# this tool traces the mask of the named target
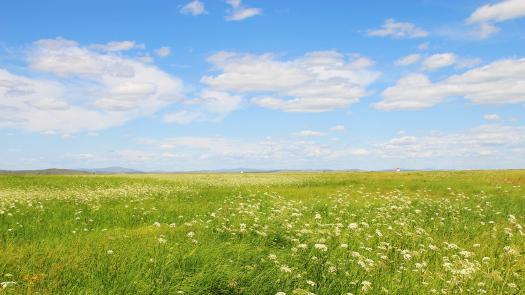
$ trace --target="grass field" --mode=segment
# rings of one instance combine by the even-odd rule
[[[191,174],[106,176],[0,175],[0,294],[338,294],[525,294],[525,171],[471,171],[467,172],[357,173]]]

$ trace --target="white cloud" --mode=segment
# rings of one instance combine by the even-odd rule
[[[113,54],[111,51],[101,53],[86,47],[81,47],[75,41],[61,39],[37,40],[29,54],[29,68],[36,72],[29,77],[14,74],[4,69],[0,69],[0,127],[18,128],[38,132],[50,131],[63,134],[97,130],[120,125],[135,118],[150,115],[165,106],[181,99],[182,83],[179,79],[164,72],[153,65],[146,64],[135,59]],[[41,73],[45,73],[46,78],[35,78]]]
[[[417,138],[413,136],[403,136],[398,138],[394,138],[385,143],[376,145],[374,152],[381,157],[392,158],[412,159],[419,158],[427,158],[436,159],[441,158],[474,157],[478,158],[477,162],[479,162],[479,156],[484,156],[493,155],[500,158],[516,155],[515,149],[521,149],[525,144],[525,127],[521,127],[494,125],[483,125],[467,130],[448,134],[434,133]]]
[[[202,91],[198,100],[197,99],[198,104],[202,105],[206,110],[212,113],[221,114],[227,114],[232,112],[238,109],[241,105],[242,101],[242,97],[238,95],[232,95],[226,92],[217,91],[209,90]]]
[[[410,74],[397,81],[396,85],[389,87],[382,92],[383,100],[373,105],[375,108],[387,110],[396,109],[418,109],[430,107],[442,101],[441,93],[437,93],[431,81],[424,74]]]
[[[205,122],[213,122],[222,120],[225,116],[241,107],[242,103],[242,97],[238,95],[233,95],[227,92],[215,91],[207,89],[201,91],[199,97],[195,99],[186,101],[186,105],[193,107],[191,110],[181,110],[173,113],[169,113],[164,116],[163,120],[167,123],[187,124],[196,121]]]
[[[455,54],[451,53],[443,53],[439,54],[435,54],[428,57],[424,60],[423,64],[424,68],[428,69],[429,70],[434,70],[452,65],[455,63],[457,58]]]
[[[387,143],[394,145],[408,145],[416,142],[417,141],[416,137],[412,136],[402,136],[400,137],[394,138],[388,141],[390,142]]]
[[[204,159],[208,163],[212,162],[219,163],[220,168],[224,168],[224,162],[226,161],[231,165],[234,163],[240,163],[232,165],[251,166],[273,168],[284,168],[291,169],[298,163],[311,162],[315,167],[324,165],[323,160],[331,161],[350,158],[355,156],[361,157],[370,153],[366,150],[361,148],[355,148],[344,146],[336,148],[332,146],[320,144],[313,141],[301,140],[275,140],[270,138],[250,142],[242,140],[227,139],[222,137],[178,137],[161,140],[158,144],[162,150],[176,151],[176,153],[191,155],[192,170],[199,165],[197,159]]]
[[[518,18],[525,17],[525,1],[521,0],[504,0],[493,4],[487,4],[478,8],[467,18],[466,22],[469,24],[479,24],[479,28],[476,33],[481,38],[485,38],[501,30],[492,24]]]
[[[522,17],[525,17],[525,2],[522,0],[504,0],[494,4],[487,4],[483,6],[478,8],[471,14],[467,20],[467,22],[472,23],[496,22],[500,22]]]
[[[288,138],[280,139],[268,138],[251,140],[227,138],[219,136],[211,137],[177,137],[161,139],[139,139],[143,149],[130,148],[106,153],[82,152],[66,155],[72,167],[88,166],[93,167],[117,165],[132,167],[140,166],[140,169],[191,170],[245,167],[275,169],[315,169],[334,168],[339,169],[362,168],[382,169],[392,167],[417,168],[440,168],[444,169],[467,168],[517,168],[525,165],[525,126],[508,126],[493,124],[447,133],[433,131],[417,135],[401,132],[394,138],[386,139],[363,147],[344,144],[339,142],[321,143],[315,141],[316,137],[304,138]]]
[[[425,31],[414,24],[406,22],[397,22],[393,19],[387,19],[384,23],[380,29],[373,30],[369,30],[368,33],[369,36],[374,36],[385,37],[390,36],[397,39],[406,38],[420,38],[428,36],[428,32]]]
[[[162,46],[164,47],[161,47],[156,50],[155,49],[155,54],[160,57],[166,57],[170,55],[171,53],[171,48],[167,46]]]
[[[346,129],[344,125],[338,125],[334,126],[328,129],[331,131],[344,131]]]
[[[90,48],[99,50],[112,52],[125,51],[135,48],[141,49],[145,49],[143,44],[136,44],[135,41],[131,41],[127,40],[129,41],[113,41],[106,44],[95,44],[90,46]],[[67,46],[67,40],[62,40],[66,42],[66,43],[62,44]],[[74,44],[69,44],[72,45]]]
[[[451,76],[441,81],[434,83],[426,76],[422,74],[411,74],[402,78],[393,86],[389,87],[382,92],[383,100],[373,105],[379,109],[418,109],[430,107],[440,102],[446,97],[454,97],[461,96],[477,104],[525,103],[525,59],[503,59],[486,65],[471,69],[461,74]]]
[[[37,100],[32,103],[32,105],[36,108],[40,110],[66,110],[70,108],[70,105],[64,101],[49,98],[45,98],[43,99]]]
[[[201,82],[214,89],[250,95],[255,104],[263,107],[291,112],[322,112],[344,107],[356,102],[362,97],[369,94],[366,87],[377,79],[381,74],[371,69],[373,62],[367,58],[356,56],[349,58],[337,51],[324,51],[320,52],[310,52],[301,57],[287,61],[279,60],[272,54],[255,55],[230,52],[219,52],[208,59],[220,73],[214,76],[210,75],[202,77]]]
[[[421,57],[420,54],[412,54],[405,56],[395,61],[395,65],[401,66],[405,66],[413,64],[420,60]]]
[[[500,119],[500,116],[496,114],[488,114],[483,116],[483,118],[486,120],[492,121],[496,121]]]
[[[380,168],[393,167],[424,168],[431,167],[440,168],[452,165],[465,168],[483,166],[485,158],[496,166],[516,162],[516,156],[525,154],[522,148],[525,144],[525,127],[513,126],[486,125],[447,134],[432,132],[425,135],[416,136],[404,134],[366,148],[341,145],[326,145],[301,139],[295,140],[264,139],[252,141],[229,139],[222,137],[178,137],[149,142],[163,151],[152,151],[145,155],[137,152],[140,157],[155,162],[157,155],[167,154],[159,162],[168,161],[172,159],[177,161],[177,169],[189,169],[189,170],[232,167],[283,168],[307,167],[312,168],[322,167],[355,168],[362,163]],[[166,163],[169,167],[173,167],[171,163]],[[502,162],[493,160],[500,158]]]
[[[485,23],[481,23],[477,29],[473,33],[474,37],[481,38],[479,39],[484,39],[488,37],[493,34],[497,33],[501,30],[499,28],[491,24]]]
[[[196,0],[190,2],[185,5],[180,9],[180,13],[188,15],[198,16],[199,15],[206,14],[205,7],[204,3],[200,1]]]
[[[239,21],[258,15],[262,13],[262,10],[259,8],[252,8],[244,7],[241,2],[241,0],[226,0],[226,1],[231,7],[231,9],[230,14],[225,17],[226,20],[231,21]]]
[[[298,132],[292,133],[293,136],[306,137],[317,137],[324,136],[325,134],[321,132],[317,131],[309,130],[303,130]]]
[[[463,59],[459,59],[456,63],[457,67],[461,69],[462,68],[471,68],[476,66],[482,63],[482,60],[479,58],[461,58]]]
[[[163,116],[163,121],[166,123],[187,124],[196,121],[202,117],[202,114],[199,112],[183,110],[175,112],[169,113],[168,113]]]

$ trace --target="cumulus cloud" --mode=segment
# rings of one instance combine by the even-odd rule
[[[521,103],[525,102],[525,59],[502,59],[489,64],[471,69],[461,74],[453,75],[435,83],[430,80],[426,75],[416,73],[408,75],[402,78],[393,86],[389,87],[382,92],[383,100],[375,104],[375,108],[388,110],[395,109],[416,109],[427,108],[439,103],[446,97],[463,97],[476,104],[488,104]]]
[[[203,2],[196,0],[195,0],[186,4],[180,9],[180,13],[188,15],[196,16],[201,15],[206,13],[205,6]]]
[[[369,94],[366,87],[377,79],[380,73],[372,69],[373,61],[364,57],[357,56],[349,57],[335,51],[324,51],[320,52],[310,52],[301,57],[290,60],[280,60],[273,54],[254,55],[231,52],[220,52],[208,58],[216,70],[220,72],[216,75],[206,75],[200,81],[210,87],[217,90],[244,94],[252,97],[252,102],[262,107],[282,110],[288,112],[323,112],[347,106],[358,101],[362,97]]]
[[[501,30],[492,24],[518,18],[525,17],[525,2],[522,0],[504,0],[493,4],[487,4],[478,8],[467,18],[466,22],[469,24],[478,24],[479,28],[476,34],[481,38],[485,38]]]
[[[19,128],[35,132],[74,133],[81,131],[92,131],[120,125],[135,118],[150,115],[165,106],[181,99],[182,85],[181,81],[153,65],[146,64],[136,59],[114,54],[111,50],[103,52],[87,47],[83,47],[71,40],[59,39],[47,39],[35,42],[28,56],[28,68],[34,72],[31,77],[14,74],[4,69],[0,69],[0,127]],[[42,75],[46,78],[37,78]]]
[[[227,4],[231,5],[230,14],[225,17],[226,20],[231,21],[240,21],[251,17],[256,16],[262,13],[262,10],[259,8],[251,8],[243,6],[241,0],[226,0]]]
[[[387,19],[384,23],[380,29],[371,30],[367,31],[369,36],[392,37],[397,39],[412,38],[420,38],[428,36],[428,32],[416,26],[415,24],[407,22],[397,22],[393,19]]]
[[[441,53],[439,54],[434,54],[426,58],[423,63],[424,68],[428,70],[434,70],[445,67],[453,65],[456,61],[457,58],[455,54],[451,53]]]
[[[413,64],[419,61],[421,57],[420,54],[412,54],[402,57],[395,61],[395,65],[400,66],[405,66]]]

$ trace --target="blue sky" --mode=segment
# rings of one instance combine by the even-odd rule
[[[483,1],[301,1],[211,0],[189,1],[19,1],[0,3],[0,169],[87,168],[119,165],[148,171],[160,170],[173,171],[244,167],[268,169],[349,169],[429,168],[442,169],[524,168],[525,161],[525,0]]]

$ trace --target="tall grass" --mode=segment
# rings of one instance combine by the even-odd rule
[[[33,293],[48,294],[362,294],[518,294],[525,292],[525,228],[525,171],[471,171],[463,172],[363,173],[184,174],[168,175],[89,176],[0,175],[0,293],[13,294]]]

